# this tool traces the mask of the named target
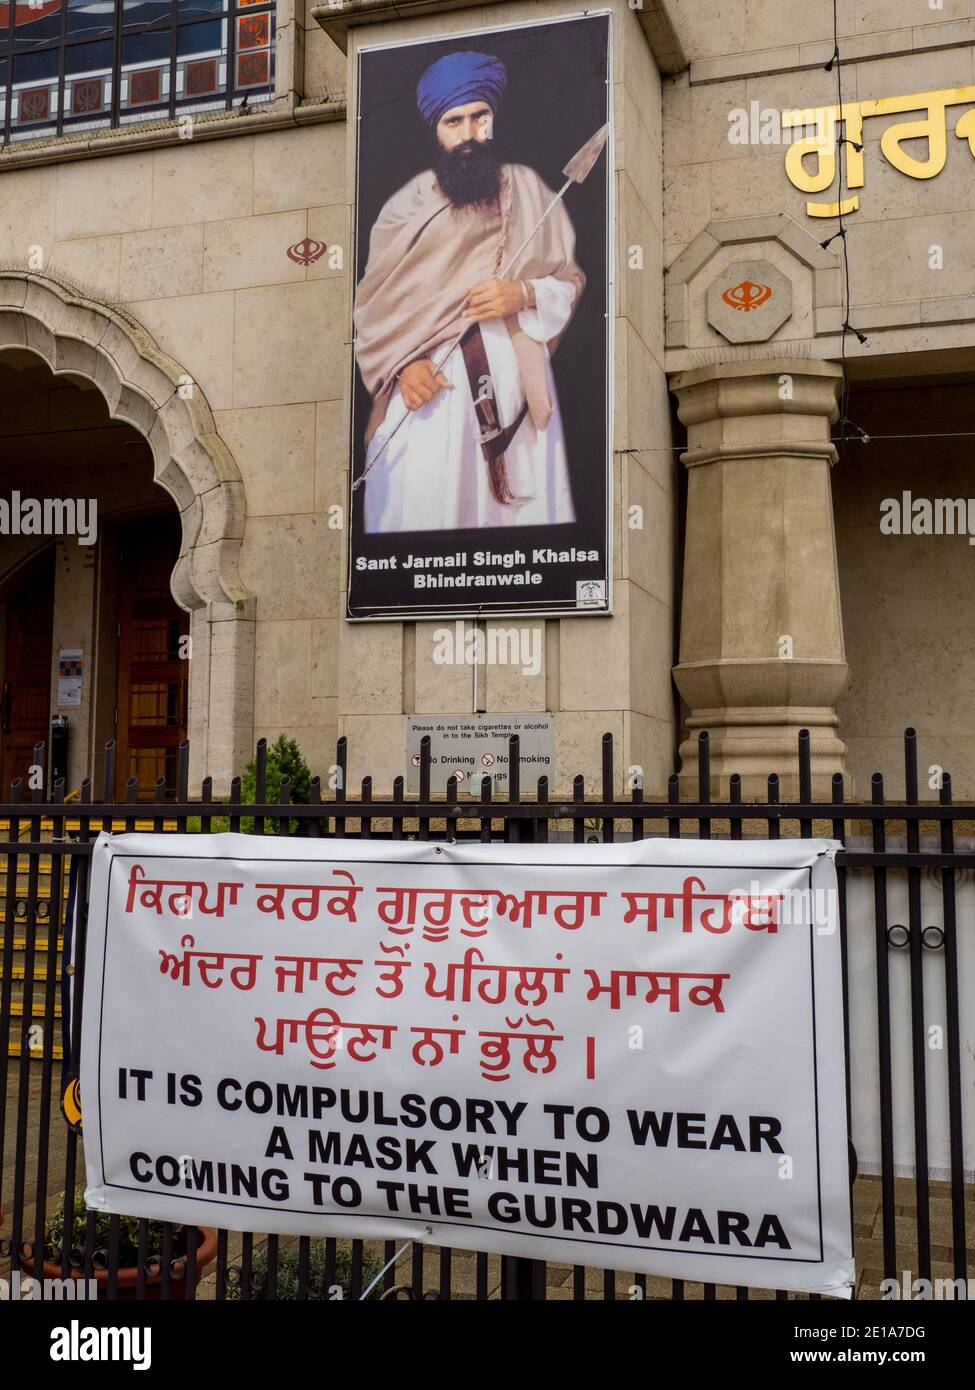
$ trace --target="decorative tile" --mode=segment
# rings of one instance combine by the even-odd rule
[[[710,286],[707,297],[707,315],[709,324],[732,344],[766,342],[791,316],[793,295],[791,282],[766,259],[734,262]]]
[[[128,105],[134,105],[155,102],[161,100],[161,69],[144,70],[128,73]]]
[[[50,89],[46,87],[22,90],[19,99],[19,120],[23,122],[46,119],[50,113]]]
[[[270,16],[267,12],[259,15],[249,16],[238,21],[238,50],[242,51],[250,49],[266,47],[269,43],[270,25]]]
[[[73,115],[87,114],[100,111],[103,104],[103,80],[100,76],[77,80],[72,84],[71,93],[71,109]]]
[[[215,58],[187,63],[184,72],[184,91],[186,96],[194,96],[215,92],[217,84],[217,64]]]
[[[239,57],[237,63],[237,87],[249,87],[265,85],[269,82],[269,51],[247,54]]]

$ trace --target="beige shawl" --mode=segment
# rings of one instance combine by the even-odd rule
[[[357,289],[354,314],[356,360],[374,403],[366,431],[367,442],[382,421],[398,374],[409,362],[431,355],[437,347],[455,339],[469,323],[462,317],[462,306],[470,288],[495,277],[543,213],[554,195],[531,168],[520,165],[503,165],[500,203],[491,208],[454,209],[441,191],[432,170],[424,171],[388,200],[372,229],[367,267]],[[550,276],[574,283],[573,312],[585,285],[585,276],[574,260],[574,233],[563,203],[559,200],[508,274],[508,278],[535,279]],[[543,429],[550,415],[543,346],[523,333],[516,316],[506,319],[533,423]],[[556,338],[547,345],[553,352]]]

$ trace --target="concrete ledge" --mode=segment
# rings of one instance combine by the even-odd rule
[[[63,136],[44,141],[18,143],[0,148],[0,173],[9,170],[189,143],[181,136],[179,122],[167,121],[132,127],[115,127],[81,137]],[[322,122],[346,120],[346,102],[342,100],[276,109],[240,115],[235,111],[195,119],[192,143],[242,136]]]
[[[381,22],[450,12],[454,10],[474,8],[485,10],[499,0],[432,0],[343,0],[336,4],[318,4],[311,9],[311,15],[343,53],[348,51],[348,33],[351,28]],[[671,75],[684,71],[689,65],[679,36],[668,12],[666,0],[644,0],[635,12],[643,29],[660,72]]]
[[[842,61],[847,64],[959,47],[975,43],[975,18],[862,35],[840,36],[839,44]],[[765,76],[820,67],[828,61],[834,49],[831,40],[691,61],[689,75],[692,86],[757,76]]]
[[[870,305],[852,304],[850,311],[851,321],[860,331],[871,332],[928,326],[975,322],[975,297],[959,296]],[[815,309],[816,337],[838,332],[842,329],[843,313],[842,306],[829,306]]]
[[[344,54],[348,52],[348,29],[369,24],[424,15],[444,13],[467,8],[484,8],[470,0],[396,0],[343,0],[337,4],[320,4],[312,7],[311,16]]]

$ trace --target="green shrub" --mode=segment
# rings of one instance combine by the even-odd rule
[[[292,804],[307,804],[310,792],[311,772],[296,741],[281,734],[274,743],[267,748],[265,788],[265,799],[270,807],[279,802],[282,778],[290,778],[289,799]],[[241,787],[241,800],[243,804],[254,803],[257,798],[257,764],[255,759],[247,765]],[[210,827],[212,834],[230,830],[230,817],[212,816]],[[240,819],[240,832],[255,833],[255,818],[245,816]],[[190,817],[187,821],[187,832],[198,833],[203,826],[200,817]],[[267,819],[264,826],[264,834],[279,834],[277,819]],[[290,819],[287,827],[292,831],[297,828],[298,822]],[[227,804],[227,798],[221,798],[221,804]]]
[[[292,803],[298,804],[307,803],[310,790],[311,773],[296,741],[281,734],[267,750],[265,800],[270,804],[276,804],[279,800],[282,778],[290,778],[289,798]],[[257,794],[257,760],[252,760],[246,768],[241,790],[242,803],[255,802]],[[254,818],[244,817],[241,821],[241,830],[248,834],[254,831]],[[265,833],[276,833],[277,822],[265,822]],[[295,829],[297,821],[289,821],[289,829]]]

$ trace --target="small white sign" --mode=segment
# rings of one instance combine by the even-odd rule
[[[496,795],[507,793],[510,738],[516,734],[519,738],[521,785],[523,791],[534,791],[539,777],[546,776],[552,781],[555,775],[554,724],[551,714],[495,715],[457,716],[437,715],[411,718],[408,727],[407,760],[407,789],[418,793],[420,782],[420,748],[422,737],[429,735],[431,742],[431,793],[441,794],[446,790],[448,778],[453,774],[461,790],[478,797],[481,793],[483,777],[491,777]]]
[[[61,708],[81,705],[83,671],[83,649],[59,649],[59,666],[57,706]]]
[[[604,580],[586,580],[577,582],[576,589],[576,598],[577,608],[593,607],[604,608],[606,598],[606,584]]]

